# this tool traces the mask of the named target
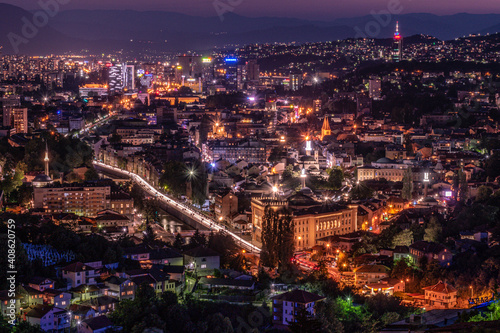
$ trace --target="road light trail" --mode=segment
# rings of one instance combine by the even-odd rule
[[[147,182],[140,176],[134,173],[108,165],[98,161],[92,161],[95,165],[115,171],[127,175],[151,193],[162,199],[163,202],[171,206],[203,225],[209,228],[213,228],[218,231],[224,231],[229,235],[239,244],[246,249],[258,254],[261,250],[261,249],[240,237],[234,233],[220,226],[212,219],[205,216],[188,206],[173,199],[159,191]]]

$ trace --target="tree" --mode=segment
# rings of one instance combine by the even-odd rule
[[[393,268],[391,272],[391,277],[393,278],[402,279],[402,280],[407,278],[412,275],[413,271],[412,265],[409,259],[410,258],[405,257],[395,262]]]
[[[353,187],[350,193],[349,193],[351,200],[359,200],[370,199],[373,197],[374,191],[363,183],[361,183],[354,186]]]
[[[441,224],[440,224],[438,219],[435,215],[431,216],[431,217],[427,226],[425,229],[424,240],[430,242],[437,242],[441,236],[442,228]]]
[[[206,169],[205,164],[196,163],[192,168],[194,169],[193,174],[188,177],[191,183],[192,195],[192,200],[195,205],[202,206],[205,202],[207,198],[207,185],[208,177]]]
[[[86,171],[84,175],[85,179],[85,181],[88,181],[99,180],[99,175],[94,167],[91,167]]]
[[[458,173],[459,187],[459,193],[460,201],[464,202],[468,199],[469,195],[469,190],[467,181],[465,173],[461,170],[460,169]]]
[[[486,163],[486,173],[488,177],[492,180],[498,176],[500,175],[500,152],[496,151],[495,151],[488,159]]]
[[[239,249],[234,240],[234,239],[223,230],[216,233],[211,233],[208,242],[207,247],[220,254],[221,262],[221,267],[227,268],[230,266],[235,254],[239,251]]]
[[[173,242],[173,247],[180,250],[182,247],[184,243],[184,241],[180,233],[177,233],[175,237],[174,244]]]
[[[164,168],[164,172],[160,180],[160,186],[170,193],[175,196],[185,195],[186,191],[186,181],[188,175],[186,171],[186,165],[178,161],[172,160],[165,163]]]
[[[193,237],[191,239],[191,243],[190,243],[193,247],[202,246],[206,246],[207,242],[207,241],[204,235],[200,233],[198,229],[196,229],[194,235],[193,233]]]
[[[405,134],[404,137],[404,146],[406,150],[408,156],[411,156],[413,153],[413,146],[410,134]]]
[[[4,180],[0,184],[0,189],[4,191],[4,193],[8,196],[13,192],[17,190],[23,183],[24,176],[26,169],[26,164],[22,162],[17,162],[14,172],[10,171],[4,176]]]
[[[413,189],[413,176],[411,167],[408,167],[405,171],[404,173],[402,182],[403,182],[402,194],[402,198],[406,200],[410,200],[412,199]]]
[[[143,241],[144,244],[150,246],[155,246],[158,241],[158,240],[154,231],[151,225],[151,223],[147,223],[146,228],[144,232]]]
[[[492,188],[488,186],[483,185],[479,187],[477,193],[475,200],[478,202],[482,202],[486,201],[490,198],[493,193],[493,192]]]
[[[294,248],[294,231],[291,216],[288,210],[277,210],[267,207],[264,215],[262,219],[262,239],[263,247],[261,253],[261,259],[264,266],[280,268],[288,264],[293,256]]]
[[[410,229],[406,229],[396,234],[393,239],[393,247],[400,246],[410,246],[413,242],[413,233]]]
[[[333,190],[338,190],[342,187],[342,183],[344,180],[344,174],[343,170],[339,167],[335,167],[328,170],[329,178],[328,177],[328,182],[330,186]]]

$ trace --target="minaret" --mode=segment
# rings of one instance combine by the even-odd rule
[[[325,116],[321,132],[321,139],[322,141],[324,137],[327,136],[331,135],[331,130],[327,115]]]
[[[45,165],[45,173],[47,176],[51,176],[49,174],[49,162],[48,149],[48,145],[46,141],[46,148],[44,161]]]
[[[307,176],[305,171],[304,164],[303,167],[301,171],[301,175],[300,176],[302,185],[302,189],[306,187],[305,180],[306,182],[306,178]]]

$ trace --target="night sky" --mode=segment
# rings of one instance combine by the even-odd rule
[[[368,15],[372,11],[379,11],[387,7],[391,1],[399,1],[402,8],[402,13],[431,13],[442,15],[466,12],[479,14],[490,13],[500,13],[500,7],[497,0],[378,0],[239,0],[101,0],[60,0],[68,3],[61,6],[63,10],[70,9],[121,9],[146,10],[159,10],[177,12],[195,15],[208,16],[217,16],[213,2],[234,3],[234,13],[246,16],[269,16],[294,17],[308,19],[326,20],[335,18]],[[38,0],[0,0],[0,1],[16,5],[26,9],[38,9]],[[44,1],[54,1],[52,0],[40,0]]]

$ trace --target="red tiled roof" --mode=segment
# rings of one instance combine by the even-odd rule
[[[270,299],[277,300],[287,301],[291,302],[305,304],[319,301],[326,298],[306,291],[295,289],[295,290],[285,293],[272,297]]]
[[[443,293],[447,294],[450,293],[457,292],[457,289],[451,285],[445,282],[441,281],[438,282],[438,283],[432,286],[424,287],[422,289],[431,291],[439,293]]]
[[[95,269],[91,267],[84,264],[80,262],[75,262],[64,267],[63,269],[64,271],[77,272],[87,271],[89,270],[93,270]]]

